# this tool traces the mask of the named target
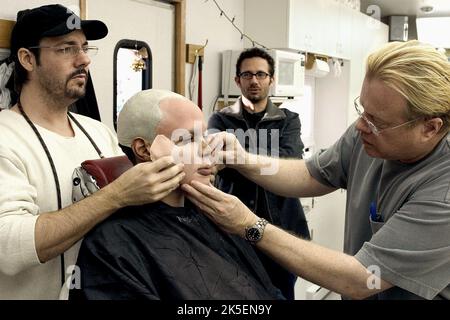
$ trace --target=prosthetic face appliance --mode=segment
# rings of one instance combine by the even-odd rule
[[[192,181],[198,181],[205,184],[209,184],[212,171],[210,160],[202,157],[204,140],[197,142],[190,139],[187,141],[181,141],[176,144],[164,135],[157,135],[150,148],[150,154],[152,161],[156,160],[162,157],[172,155],[176,163],[184,162],[184,172],[187,174],[180,184],[189,183]]]

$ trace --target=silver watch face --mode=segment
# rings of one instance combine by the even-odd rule
[[[252,227],[248,229],[246,233],[246,237],[248,241],[255,242],[260,240],[262,235],[260,230],[258,228]]]

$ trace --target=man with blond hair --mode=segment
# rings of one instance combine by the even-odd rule
[[[450,299],[450,137],[449,133],[450,115],[450,65],[447,58],[431,47],[414,41],[403,43],[389,43],[368,57],[366,74],[360,96],[355,99],[355,108],[360,117],[332,147],[306,160],[281,160],[247,154],[230,134],[218,134],[215,139],[226,144],[224,159],[232,159],[235,155],[247,160],[244,165],[227,164],[258,184],[281,195],[306,197],[323,195],[340,188],[347,189],[347,201],[344,253],[333,251],[298,238],[260,219],[237,199],[212,188],[194,183],[182,186],[193,202],[221,227],[230,232],[244,236],[282,265],[302,277],[350,298],[407,299]],[[279,171],[271,176],[260,175],[262,167],[279,160]]]

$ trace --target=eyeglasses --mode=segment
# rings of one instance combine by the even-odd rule
[[[262,71],[257,71],[259,72],[254,73],[247,71],[246,71],[239,74],[239,77],[244,79],[247,80],[251,80],[255,75],[257,80],[264,80],[271,75],[267,73]]]
[[[71,45],[67,46],[60,46],[56,47],[50,46],[39,46],[29,47],[29,49],[51,49],[55,50],[56,53],[66,57],[76,57],[82,50],[82,52],[90,57],[95,56],[98,52],[98,47],[94,46],[83,46],[81,47],[77,45]]]
[[[391,130],[396,129],[416,121],[420,119],[421,118],[417,118],[406,122],[396,126],[384,128],[379,128],[364,115],[364,108],[361,103],[360,101],[360,97],[359,96],[355,98],[354,102],[354,106],[356,111],[360,118],[362,118],[368,126],[372,133],[376,135],[377,136],[381,134],[383,132],[387,130]]]

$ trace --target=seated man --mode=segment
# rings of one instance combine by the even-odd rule
[[[90,232],[83,241],[77,261],[81,276],[81,288],[71,290],[69,299],[283,299],[280,291],[274,287],[250,244],[239,238],[225,234],[189,203],[185,203],[181,189],[175,189],[160,201],[155,203],[123,208]],[[118,118],[118,137],[121,147],[134,164],[153,160],[172,153],[176,161],[182,161],[185,165],[185,183],[195,180],[208,184],[211,172],[211,164],[205,154],[208,147],[203,137],[206,128],[201,111],[195,104],[182,96],[168,91],[150,89],[140,92],[128,100]]]

